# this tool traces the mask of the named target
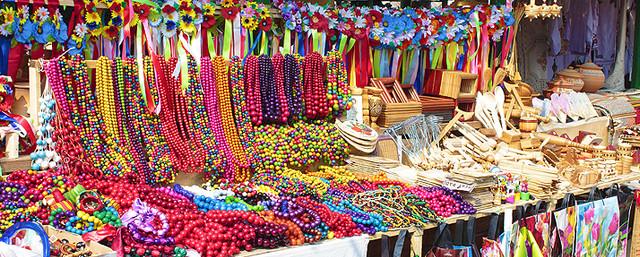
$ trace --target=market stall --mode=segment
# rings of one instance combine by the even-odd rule
[[[443,256],[448,253],[458,256],[572,256],[626,256],[635,206],[633,191],[640,176],[640,154],[633,95],[594,94],[604,83],[597,66],[589,62],[557,73],[546,92],[537,92],[520,78],[516,42],[520,22],[536,18],[554,19],[561,15],[562,6],[504,1],[482,3],[459,1],[422,6],[329,4],[292,1],[250,1],[148,0],[20,1],[0,3],[0,144],[5,154],[0,162],[0,256],[11,253],[32,256],[204,256]]]

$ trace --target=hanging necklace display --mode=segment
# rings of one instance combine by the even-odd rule
[[[322,119],[326,117],[329,112],[327,97],[327,89],[324,84],[324,72],[325,70],[322,56],[316,52],[312,52],[304,58],[304,103],[307,119]]]
[[[250,177],[250,166],[243,148],[238,137],[238,132],[233,117],[231,102],[231,96],[229,88],[229,68],[226,62],[222,56],[218,56],[213,59],[213,68],[215,72],[216,83],[216,87],[218,98],[218,109],[220,113],[223,129],[226,141],[237,163],[235,164],[236,169],[231,177],[236,181],[247,181]]]
[[[86,162],[84,151],[81,145],[80,138],[76,129],[70,120],[69,114],[70,108],[65,100],[61,101],[56,101],[55,106],[57,115],[55,115],[51,123],[54,128],[52,135],[52,139],[55,143],[55,150],[60,156],[62,161],[58,166],[71,174],[76,174],[88,167],[92,167]],[[54,60],[44,64],[44,69],[46,74],[47,80],[50,84],[53,95],[55,99],[64,99],[65,95],[62,83],[62,77],[60,70],[59,62]]]
[[[47,80],[43,94],[40,100],[39,116],[41,123],[36,133],[38,137],[36,150],[30,154],[32,162],[31,168],[36,171],[43,170],[52,169],[57,167],[61,159],[57,152],[55,150],[55,143],[52,138],[54,129],[52,122],[56,115],[55,108],[55,100],[53,99],[51,87],[48,80]]]
[[[188,61],[189,85],[186,91],[186,96],[189,100],[190,110],[193,111],[191,126],[191,130],[198,132],[195,136],[199,136],[205,156],[205,164],[202,171],[209,177],[213,176],[215,178],[219,177],[219,168],[222,167],[223,161],[222,157],[218,151],[220,144],[217,144],[217,139],[210,126],[212,124],[209,120],[209,111],[217,111],[211,109],[209,105],[206,105],[207,101],[205,98],[205,94],[210,92],[203,92],[206,79],[210,84],[212,77],[208,76],[203,76],[204,69],[201,69],[200,80],[198,82],[197,67],[195,59],[189,56]],[[204,57],[201,61],[210,63],[209,58]]]
[[[342,59],[342,55],[337,51],[332,51],[327,54],[326,66],[327,74],[327,84],[328,92],[327,96],[332,116],[337,117],[342,116],[342,113],[350,109],[352,104],[351,101],[351,95],[347,78],[346,69]]]
[[[248,161],[252,165],[252,169],[256,171],[261,170],[262,165],[258,162],[257,152],[254,146],[256,142],[254,138],[254,132],[246,101],[243,67],[242,62],[238,56],[231,58],[230,69],[230,83],[232,98],[233,111],[240,140],[247,154]]]
[[[204,102],[208,116],[209,126],[217,143],[218,149],[221,153],[221,157],[225,157],[221,167],[225,170],[224,177],[230,179],[235,169],[236,160],[229,146],[225,136],[220,113],[218,106],[219,106],[219,97],[218,97],[214,71],[211,58],[203,57],[201,63],[200,76],[203,90],[205,95]]]
[[[142,93],[139,89],[143,84],[139,83],[136,87],[132,87],[131,91],[133,99],[132,102],[137,105],[134,109],[138,110],[138,115],[133,115],[138,124],[137,127],[140,128],[144,135],[144,144],[148,158],[149,166],[153,172],[154,176],[153,181],[157,183],[172,183],[177,172],[174,168],[171,159],[171,153],[167,142],[165,138],[161,133],[162,129],[162,125],[157,114],[149,111],[151,110],[145,106]],[[149,92],[152,98],[147,101],[153,101],[153,106],[157,106],[158,92],[155,80],[155,76],[150,58],[145,56],[143,63]]]
[[[287,123],[290,114],[288,104],[289,106],[288,99],[289,97],[285,89],[284,82],[284,57],[279,53],[272,57],[273,69],[273,80],[275,83],[275,88],[276,94],[274,99],[279,107],[279,116],[275,117],[277,122],[283,123]]]
[[[258,58],[252,55],[246,59],[245,67],[244,72],[245,70],[244,82],[247,89],[246,95],[247,101],[248,109],[251,120],[254,125],[261,125],[263,120],[262,109],[261,97],[260,84],[259,69]]]
[[[175,92],[172,87],[176,79],[172,75],[172,71],[170,67],[175,67],[177,62],[177,58],[173,58],[168,61],[161,57],[155,55],[154,62],[158,62],[158,67],[160,67],[160,71],[157,71],[159,97],[162,110],[160,117],[162,124],[162,131],[170,147],[172,155],[172,161],[177,169],[186,171],[192,168],[194,163],[192,159],[194,155],[189,149],[188,141],[183,136],[182,132],[184,128],[178,118],[177,104],[176,97],[174,97]]]
[[[283,89],[288,108],[289,118],[291,120],[297,120],[302,113],[302,105],[300,77],[300,68],[297,61],[295,55],[288,54],[284,57],[283,76]]]

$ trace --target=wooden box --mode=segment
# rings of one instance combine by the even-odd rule
[[[462,98],[474,98],[477,90],[477,75],[475,74],[458,71],[442,70],[430,70],[428,78],[423,86],[424,90],[423,93],[429,95],[450,97],[455,99]]]
[[[70,242],[84,242],[82,236],[78,235],[65,231],[57,229],[51,226],[45,225],[47,226],[42,226],[49,237],[49,241],[53,242],[57,239],[66,239]],[[88,241],[90,242],[85,242],[87,247],[93,254],[91,257],[116,257],[117,253],[110,248],[99,243]]]

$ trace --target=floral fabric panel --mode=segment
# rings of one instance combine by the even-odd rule
[[[560,240],[561,254],[562,257],[569,257],[573,256],[575,242],[576,232],[576,225],[577,219],[575,206],[573,206],[554,212],[556,224],[556,228],[557,238]]]
[[[619,240],[619,232],[620,214],[617,197],[611,197],[603,200],[598,200],[591,202],[578,205],[577,210],[577,222],[576,229],[577,233],[575,249],[575,256],[598,257],[617,257],[617,252]]]

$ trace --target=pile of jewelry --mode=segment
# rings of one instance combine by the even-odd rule
[[[320,166],[316,172],[305,172],[285,167],[277,171],[257,173],[249,181],[236,183],[229,179],[207,182],[202,187],[192,186],[153,187],[123,178],[111,177],[101,174],[72,175],[63,170],[42,172],[20,171],[12,173],[0,185],[0,207],[4,229],[18,221],[37,221],[75,234],[100,233],[116,233],[111,227],[122,227],[122,238],[125,254],[141,256],[184,256],[186,249],[193,249],[203,256],[228,256],[258,248],[273,248],[314,242],[325,239],[348,237],[364,233],[373,234],[390,229],[441,221],[444,216],[475,211],[454,192],[438,187],[409,186],[389,179],[383,174],[362,178],[343,167]],[[441,203],[459,207],[443,213]],[[456,200],[453,204],[448,199]]]

